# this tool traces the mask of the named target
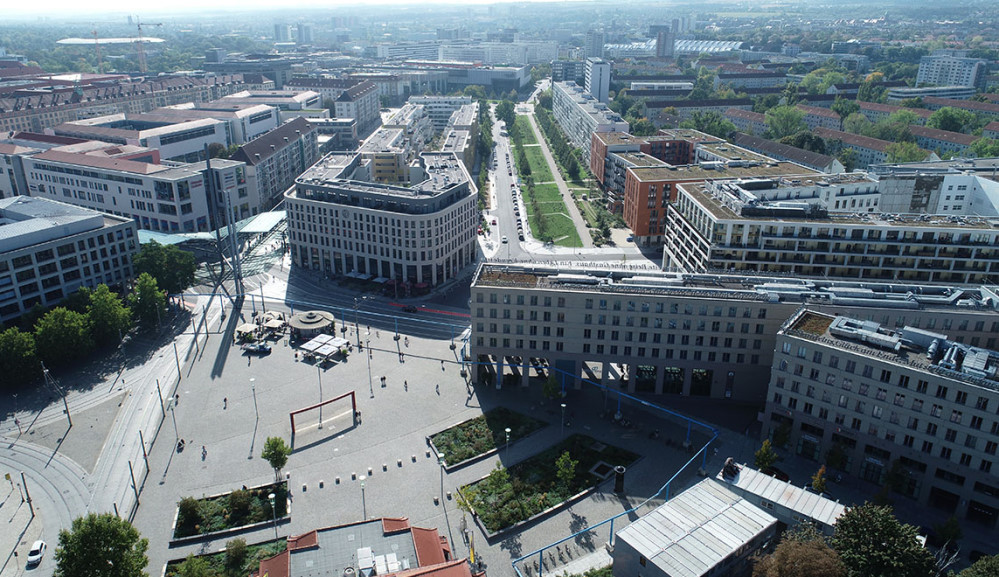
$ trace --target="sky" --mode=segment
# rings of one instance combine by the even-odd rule
[[[144,18],[157,15],[198,12],[207,10],[213,12],[233,11],[248,12],[256,10],[295,9],[325,9],[332,10],[345,6],[355,7],[373,5],[417,5],[438,4],[459,5],[501,3],[515,0],[432,0],[430,3],[425,0],[292,0],[276,2],[272,0],[188,0],[170,0],[145,7],[138,4],[133,0],[92,0],[86,3],[75,0],[48,0],[42,3],[7,1],[3,9],[5,16],[16,15],[22,18],[36,16],[59,19],[79,15],[91,19],[102,14],[120,15],[137,14]],[[516,0],[521,2],[543,0]]]

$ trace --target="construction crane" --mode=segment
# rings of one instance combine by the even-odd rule
[[[143,73],[147,72],[147,68],[146,57],[143,44],[143,25],[150,26],[154,26],[158,27],[164,25],[161,23],[143,23],[137,15],[135,20],[136,20],[138,35],[136,42],[138,62],[140,72]]]

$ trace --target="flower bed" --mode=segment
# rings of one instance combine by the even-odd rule
[[[546,426],[544,422],[503,407],[497,407],[480,416],[458,424],[431,436],[430,441],[437,452],[444,457],[446,463],[455,464],[470,460],[503,446],[507,440],[505,430],[508,426],[511,430],[510,437],[511,442],[521,439]]]
[[[606,470],[618,465],[627,466],[638,459],[639,455],[617,447],[606,445],[584,435],[573,435],[560,443],[538,454],[507,469],[498,466],[489,476],[461,488],[462,495],[487,531],[494,534],[559,505],[597,484],[605,478],[589,472],[595,470]],[[567,484],[559,480],[559,469],[556,462],[566,450],[577,463],[572,481]]]
[[[199,535],[203,535],[273,520],[275,517],[280,520],[287,515],[287,482],[282,482],[244,489],[197,499],[186,497],[179,504],[173,539],[178,539]],[[272,491],[275,495],[275,507],[276,511],[272,512],[268,496]]]

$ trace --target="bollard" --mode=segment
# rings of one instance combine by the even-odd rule
[[[431,453],[429,449],[427,450],[426,451],[426,456],[428,459],[431,455],[429,454]]]
[[[626,469],[623,465],[614,467],[615,476],[614,493],[624,493],[624,484]]]
[[[440,504],[439,498],[438,496],[434,496],[433,499],[435,506]]]
[[[351,480],[356,480],[357,477],[356,472],[352,472],[351,475]]]
[[[448,491],[446,494],[447,501],[452,499],[452,495],[451,491]]]
[[[338,485],[341,483],[341,480],[339,476],[338,476],[336,477],[335,478],[335,484]]]
[[[417,459],[416,455],[414,453],[411,457],[411,461],[415,463]]]
[[[321,489],[324,488],[324,480],[320,480],[318,483],[318,487]]]
[[[369,476],[371,476],[373,473],[373,469],[370,467],[368,467],[367,471]]]
[[[303,484],[301,489],[303,493],[306,492],[307,492],[307,484]]]
[[[383,472],[386,471],[387,471],[387,464],[383,463],[382,468]]]
[[[398,459],[397,461],[397,465],[398,467],[402,467],[403,466],[402,459]]]

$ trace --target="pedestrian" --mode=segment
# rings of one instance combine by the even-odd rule
[[[175,405],[179,404],[179,393],[175,395]]]
[[[408,381],[405,381],[404,379],[404,390],[407,391],[408,391]]]
[[[227,408],[227,397],[224,397],[223,402],[223,409],[226,410]]]
[[[435,387],[436,394],[439,396],[440,395],[439,384],[436,384]]]
[[[202,446],[202,458],[203,460],[206,458],[207,454],[207,450],[205,446]]]
[[[445,364],[443,358],[441,361],[441,368],[443,372],[445,369]]]

